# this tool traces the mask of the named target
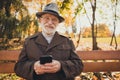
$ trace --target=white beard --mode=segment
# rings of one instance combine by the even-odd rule
[[[43,32],[48,35],[52,35],[56,32],[56,28],[53,29],[47,28],[42,24],[40,24],[40,25],[42,29],[42,33]]]

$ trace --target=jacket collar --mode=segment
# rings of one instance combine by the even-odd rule
[[[56,32],[54,35],[54,36],[50,44],[49,45],[46,39],[45,39],[41,32],[40,32],[39,36],[36,38],[35,42],[41,45],[46,46],[47,46],[46,52],[47,51],[50,49],[63,42],[63,40],[60,35]]]
[[[48,45],[47,41],[44,37],[41,32],[40,32],[38,36],[35,41],[37,43],[41,45],[47,46]]]
[[[50,44],[47,49],[48,50],[56,46],[57,45],[61,44],[63,41],[63,40],[60,35],[56,32]]]

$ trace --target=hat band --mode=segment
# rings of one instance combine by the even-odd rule
[[[60,15],[56,12],[51,10],[45,10],[43,11],[50,12],[55,13],[55,14],[59,16]]]

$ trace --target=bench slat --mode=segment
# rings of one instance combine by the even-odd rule
[[[84,62],[84,68],[83,72],[102,72],[106,71],[104,72],[109,71],[120,71],[120,62],[90,62],[90,63],[88,62]],[[14,67],[15,63],[4,63],[0,64],[0,73],[14,73]],[[6,68],[6,66],[7,66],[7,67]]]
[[[0,63],[0,73],[14,73],[14,67],[15,63]]]
[[[120,71],[120,62],[89,62],[91,63],[87,62],[84,62],[84,68],[83,72],[101,72],[114,71]]]
[[[77,51],[77,53],[82,60],[120,60],[120,51]]]
[[[120,60],[120,51],[77,51],[77,53],[81,59],[86,61],[87,60]],[[94,72],[109,71],[120,71],[120,61],[118,62],[83,62],[84,64],[84,71],[82,72]],[[19,53],[20,55],[20,50],[14,50],[16,51],[12,50],[14,51],[0,51],[0,60],[8,60],[17,61],[18,59]],[[11,62],[5,63],[0,62],[0,73],[14,73],[14,67],[15,63]]]
[[[100,59],[105,60],[103,59],[108,60],[120,60],[120,51],[77,51],[77,53],[81,59],[86,60],[102,60]],[[0,60],[18,60],[18,55],[19,57],[20,51],[18,50],[15,50],[11,51],[0,51]]]
[[[18,55],[19,57],[20,51],[18,50],[12,50],[8,51],[10,50],[6,50],[4,51],[0,51],[0,60],[18,60]]]

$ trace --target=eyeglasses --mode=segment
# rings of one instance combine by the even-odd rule
[[[59,21],[57,17],[55,17],[53,18],[49,16],[42,16],[44,17],[40,17],[42,18],[47,22],[51,21],[50,20],[54,23],[60,22]]]

